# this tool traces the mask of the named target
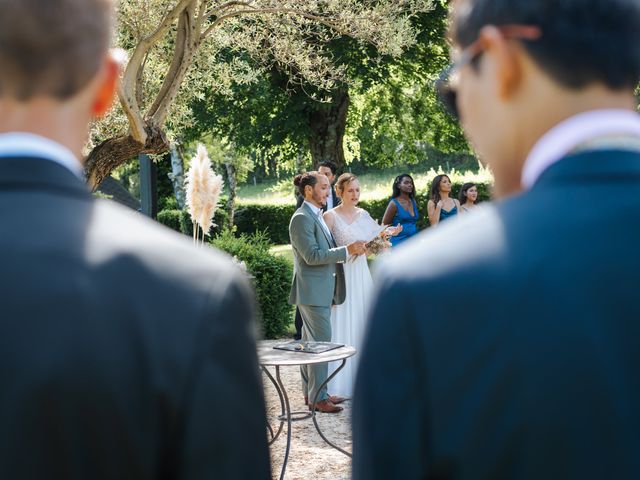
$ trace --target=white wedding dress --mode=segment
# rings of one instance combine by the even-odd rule
[[[357,354],[347,359],[345,366],[328,385],[329,394],[347,397],[352,397],[359,357],[359,352],[362,346],[368,307],[372,299],[373,284],[366,256],[351,256],[344,264],[344,271],[346,291],[346,299],[343,303],[332,308],[331,316],[332,342],[353,346],[357,349]],[[331,230],[338,246],[344,246],[356,241],[368,241],[378,234],[382,229],[365,210],[358,209],[359,213],[354,221],[350,225],[338,214],[334,211],[330,211],[334,221]],[[340,362],[329,363],[329,374],[333,373],[339,366]]]

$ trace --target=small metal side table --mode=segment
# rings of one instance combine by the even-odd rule
[[[310,353],[273,349],[274,342],[263,341],[258,343],[258,356],[262,370],[272,383],[277,391],[281,405],[281,413],[278,417],[280,424],[276,431],[268,424],[267,426],[271,437],[269,445],[276,441],[283,429],[285,422],[287,426],[287,440],[284,459],[281,471],[280,480],[284,479],[291,443],[291,428],[292,422],[311,418],[318,433],[327,444],[351,458],[351,453],[339,447],[326,438],[318,425],[315,411],[300,411],[292,412],[288,396],[280,375],[280,366],[295,366],[342,361],[339,366],[326,380],[320,387],[312,401],[312,405],[316,403],[318,394],[328,383],[346,364],[346,359],[356,354],[356,349],[351,346],[344,346],[321,353]],[[269,366],[275,367],[275,377],[268,371]]]

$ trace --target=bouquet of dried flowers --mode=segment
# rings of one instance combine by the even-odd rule
[[[376,236],[366,244],[366,248],[368,253],[373,255],[377,255],[383,252],[390,247],[391,247],[391,243],[388,241],[388,237],[383,234]]]
[[[378,226],[379,228],[378,234],[369,241],[366,246],[368,254],[379,255],[392,246],[393,245],[389,242],[389,238],[396,235],[402,231],[402,226],[399,225],[395,227],[389,226]]]

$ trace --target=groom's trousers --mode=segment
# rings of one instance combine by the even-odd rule
[[[331,341],[331,307],[303,305],[298,305],[303,321],[302,336],[302,341]],[[328,371],[328,365],[326,363],[301,366],[302,386],[303,394],[309,397],[309,402],[313,401],[314,396],[323,382],[327,379]],[[326,385],[318,396],[317,402],[324,400],[328,397]]]

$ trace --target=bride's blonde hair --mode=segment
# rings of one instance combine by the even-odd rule
[[[345,189],[353,180],[358,180],[357,176],[351,173],[345,173],[340,176],[336,182],[335,187],[336,193],[341,199]]]

